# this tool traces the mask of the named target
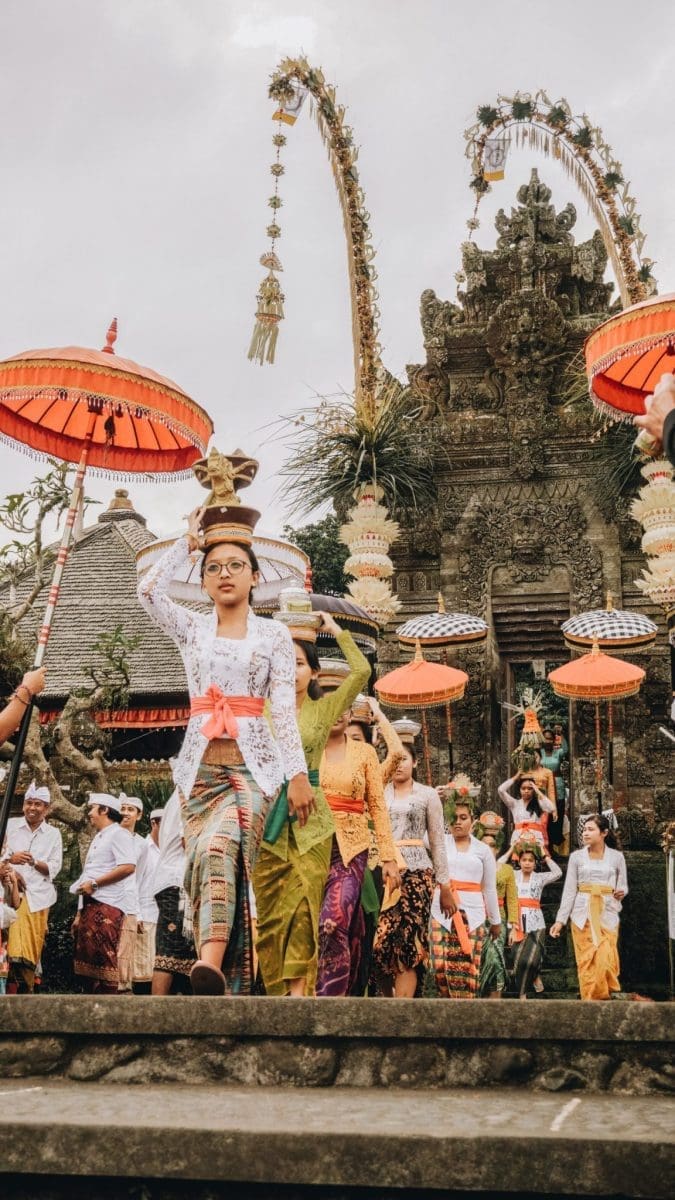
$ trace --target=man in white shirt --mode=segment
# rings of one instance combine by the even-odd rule
[[[188,975],[197,958],[192,935],[188,928],[191,923],[191,911],[190,902],[182,886],[185,874],[185,851],[179,794],[175,789],[164,808],[159,836],[159,857],[154,880],[155,897],[159,912],[156,933],[156,948],[152,986],[152,995],[169,995],[172,991],[193,994]]]
[[[121,827],[120,800],[116,797],[103,793],[91,793],[88,801],[90,822],[96,833],[90,845],[81,876],[70,887],[70,892],[79,897],[78,912],[71,928],[75,937],[75,974],[81,977],[86,991],[101,994],[116,994],[118,985],[118,950],[128,889],[126,881],[135,871],[135,852],[131,834]]]
[[[139,919],[135,944],[133,964],[133,991],[137,994],[150,994],[154,966],[155,950],[155,934],[158,916],[158,908],[155,898],[155,875],[160,852],[159,847],[160,826],[163,809],[153,809],[150,815],[150,834],[143,840],[137,861],[136,877],[139,903]]]
[[[134,832],[136,825],[143,813],[143,803],[141,799],[121,792],[119,797],[122,828],[128,831],[132,838],[136,871],[126,881],[127,886],[123,905],[125,916],[118,951],[118,991],[131,994],[132,988],[134,956],[139,924],[141,919],[138,886],[139,860],[142,856],[145,843],[143,838]]]
[[[23,816],[10,819],[8,823],[5,856],[19,877],[19,885],[23,893],[16,918],[9,930],[8,951],[10,970],[19,992],[33,992],[36,966],[40,960],[47,931],[49,911],[58,896],[53,881],[60,872],[62,864],[62,838],[59,830],[47,822],[50,800],[49,790],[45,787],[37,787],[34,780],[26,791],[23,804]]]

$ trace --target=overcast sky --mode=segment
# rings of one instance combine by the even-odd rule
[[[497,94],[543,87],[601,126],[633,185],[661,291],[675,290],[675,187],[672,163],[675,7],[670,0],[569,0],[558,4],[535,0],[284,0],[0,0],[0,130],[3,185],[0,230],[0,359],[33,347],[102,346],[111,316],[119,318],[117,351],[174,379],[213,416],[219,449],[239,446],[261,458],[260,476],[248,496],[264,513],[261,529],[279,531],[285,518],[274,475],[285,453],[266,428],[277,416],[353,383],[344,235],[332,178],[315,124],[306,110],[289,134],[281,190],[282,259],[286,309],[275,367],[252,366],[246,359],[270,209],[273,122],[266,84],[280,57],[302,51],[335,83],[354,129],[377,255],[385,364],[396,373],[423,358],[418,315],[419,294],[427,286],[454,300],[460,247],[473,204],[462,132]],[[505,180],[482,205],[478,244],[492,246],[495,208],[509,205],[535,161],[559,208],[571,199],[578,208],[577,238],[589,236],[593,229],[583,201],[555,163],[512,151]],[[174,529],[202,491],[194,485],[133,484],[131,497],[158,533]],[[2,491],[23,487],[35,472],[33,462],[0,446]],[[115,484],[95,479],[87,490],[107,501]]]

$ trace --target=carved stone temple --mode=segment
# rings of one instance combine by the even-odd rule
[[[657,730],[669,707],[669,661],[662,612],[647,603],[633,583],[644,562],[640,549],[640,528],[627,514],[632,485],[621,495],[609,469],[606,438],[617,440],[617,432],[605,433],[584,392],[580,351],[586,335],[611,312],[613,286],[603,281],[608,258],[599,232],[579,245],[573,238],[576,211],[571,203],[557,213],[550,192],[534,170],[510,214],[497,213],[497,248],[486,252],[469,242],[463,246],[463,288],[459,305],[438,299],[431,289],[421,295],[421,320],[427,361],[407,368],[413,392],[425,405],[424,438],[434,441],[439,500],[437,511],[412,521],[394,547],[395,589],[403,605],[401,618],[435,610],[439,589],[447,607],[485,616],[492,630],[488,645],[451,653],[448,661],[467,670],[471,680],[465,699],[454,707],[455,764],[483,783],[483,801],[495,798],[497,782],[510,774],[509,754],[514,744],[514,723],[501,700],[516,701],[524,686],[539,687],[552,666],[570,658],[558,627],[569,615],[604,605],[609,590],[617,607],[647,612],[662,629],[656,646],[630,658],[646,668],[649,676],[640,696],[614,707],[614,802],[643,810],[648,820],[665,818],[675,799],[669,745]],[[573,814],[581,809],[595,789],[592,768],[593,705],[557,703],[570,731]],[[444,716],[435,709],[432,728],[436,755],[435,776],[446,770]],[[392,664],[408,657],[392,639],[380,657]],[[617,460],[625,462],[627,451],[618,445]]]

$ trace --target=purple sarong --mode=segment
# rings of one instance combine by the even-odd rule
[[[347,996],[358,971],[365,932],[365,926],[360,900],[361,891],[368,855],[365,850],[355,856],[348,864],[344,864],[335,837],[332,846],[330,867],[319,919],[319,961],[316,994],[320,996]]]

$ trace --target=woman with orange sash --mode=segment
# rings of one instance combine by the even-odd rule
[[[556,939],[570,918],[580,990],[581,1000],[603,1000],[620,991],[618,946],[619,918],[623,899],[628,892],[625,857],[616,849],[608,818],[603,815],[595,815],[587,820],[582,833],[584,846],[570,855],[560,907],[549,934]]]
[[[201,994],[246,993],[252,989],[253,957],[249,888],[265,821],[275,797],[286,779],[288,808],[302,828],[315,807],[297,723],[295,701],[295,660],[290,633],[281,624],[258,617],[250,606],[250,595],[258,579],[258,565],[252,548],[253,528],[260,514],[242,507],[232,490],[230,502],[214,503],[191,513],[186,536],[177,540],[147,573],[139,585],[139,600],[148,613],[176,642],[183,658],[191,700],[191,714],[182,748],[174,766],[174,780],[180,795],[186,846],[185,889],[192,901],[195,943],[200,957],[191,971],[192,990]],[[214,606],[209,614],[192,611],[170,599],[170,584],[198,548],[204,550],[201,562],[202,587]],[[256,464],[237,453],[223,460],[231,477]],[[268,699],[271,725],[263,711]]]
[[[514,936],[515,950],[513,959],[512,972],[520,999],[526,999],[528,991],[534,989],[537,993],[544,991],[539,974],[543,959],[546,926],[541,906],[541,898],[544,888],[562,877],[562,871],[537,842],[524,839],[512,846],[500,862],[507,862],[511,858],[518,868],[515,873],[519,908],[518,923]]]
[[[370,843],[369,818],[373,823],[385,884],[390,891],[401,885],[389,818],[384,800],[381,767],[374,747],[346,737],[346,731],[351,715],[348,710],[332,727],[321,763],[320,782],[333,815],[336,830],[331,851],[330,867],[319,920],[319,963],[317,995],[346,996],[358,973],[365,927],[360,898]]]
[[[548,833],[547,829],[549,816],[556,812],[555,793],[550,797],[542,792],[532,777],[518,771],[515,776],[499,785],[498,794],[501,801],[510,812],[514,823],[512,838],[512,844],[524,839],[538,842],[548,852]],[[514,794],[512,789],[519,784],[519,794]]]
[[[496,887],[496,865],[492,851],[471,834],[474,815],[470,781],[462,782],[456,778],[447,788],[441,789],[447,833],[445,839],[453,902],[451,914],[443,911],[440,887],[436,890],[431,908],[430,935],[430,958],[439,998],[474,999],[478,994],[482,954],[486,938],[498,939],[502,931]]]
[[[347,711],[354,697],[369,679],[371,667],[348,631],[340,629],[329,614],[322,612],[322,631],[333,636],[349,667],[349,673],[337,689],[324,695],[317,681],[320,665],[315,642],[317,631],[289,625],[295,646],[296,678],[296,712],[311,783],[314,787],[316,808],[303,829],[297,829],[297,822],[285,822],[280,830],[266,830],[253,878],[257,907],[257,930],[256,947],[266,995],[314,995],[318,962],[319,936],[319,917],[329,866],[335,823],[319,783],[319,769],[325,744],[335,720]]]

